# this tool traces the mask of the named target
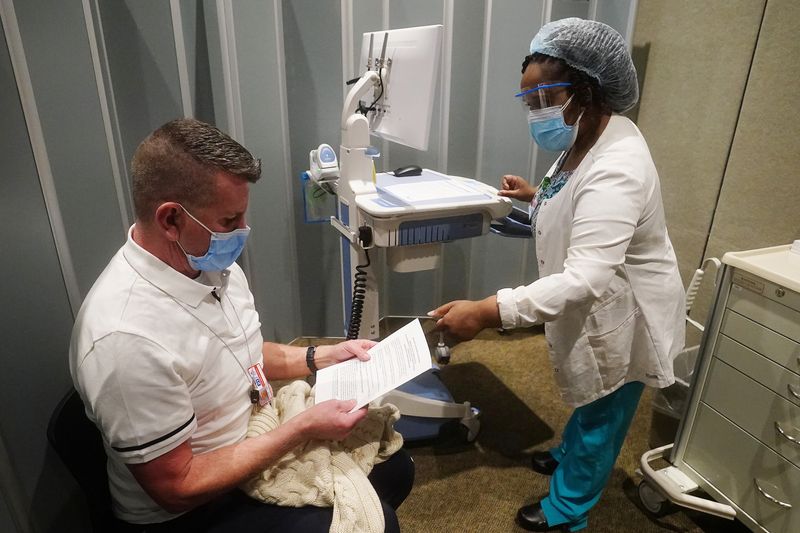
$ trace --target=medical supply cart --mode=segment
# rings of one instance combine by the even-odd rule
[[[683,506],[732,519],[736,518],[753,531],[784,533],[800,531],[800,240],[793,245],[724,254],[723,271],[700,350],[692,393],[675,443],[645,453],[640,461],[644,479],[639,492],[642,502],[650,511],[657,512],[665,499]],[[668,457],[669,467],[656,471],[649,464],[657,458]],[[699,488],[712,497],[714,501],[688,494]]]

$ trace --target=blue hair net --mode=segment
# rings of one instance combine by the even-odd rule
[[[530,46],[530,54],[538,53],[564,60],[570,66],[586,73],[597,80],[609,104],[614,112],[623,112],[634,106],[638,100],[639,95],[636,71],[626,44],[622,36],[611,27],[603,23],[574,17],[558,20],[544,25],[534,37]]]

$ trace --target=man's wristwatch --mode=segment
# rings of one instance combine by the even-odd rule
[[[318,370],[315,364],[315,354],[316,346],[308,346],[306,353],[306,361],[307,367],[311,370],[312,374],[316,374]]]

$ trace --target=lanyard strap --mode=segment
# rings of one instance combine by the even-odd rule
[[[205,322],[193,313],[171,294],[151,281],[148,277],[144,275],[132,264],[128,260],[128,263],[138,275],[156,289],[170,298],[182,309],[206,327],[226,348],[242,371],[246,379],[247,383],[252,385],[252,381],[249,374],[232,348]],[[226,292],[224,295],[228,301],[236,317],[246,341],[248,362],[252,363],[252,355],[250,351],[249,339],[239,316]],[[222,305],[221,299],[216,291],[216,286],[210,291],[214,298]]]
[[[171,295],[169,293],[165,293],[182,309],[206,327],[225,347],[241,369],[246,379],[247,383],[252,385],[251,379],[249,374],[234,351],[226,341],[204,321]],[[236,317],[244,336],[247,349],[247,354],[248,362],[252,364],[252,355],[250,351],[249,339],[240,318],[234,308],[229,296],[225,294],[227,300]],[[223,302],[217,298],[221,307]],[[223,313],[226,312],[222,308]]]

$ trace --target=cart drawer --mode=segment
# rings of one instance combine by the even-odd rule
[[[711,364],[710,378],[703,392],[703,401],[756,438],[800,467],[800,445],[790,439],[800,440],[800,430],[797,426],[800,421],[800,407],[792,404],[730,366],[714,357]],[[786,435],[781,435],[776,427],[776,421]]]
[[[726,310],[722,321],[721,332],[751,349],[769,358],[788,369],[800,374],[800,344],[733,311]]]
[[[754,292],[736,285],[732,285],[727,303],[727,307],[795,341],[800,343],[800,312],[779,303]]]
[[[732,284],[752,291],[776,302],[800,312],[800,293],[792,290],[754,274],[740,268],[734,268],[732,275]],[[796,272],[794,277],[798,277]]]
[[[720,359],[794,404],[798,406],[798,415],[800,418],[800,375],[791,372],[750,349],[724,335],[719,335],[714,354]]]
[[[800,469],[773,452],[702,402],[698,406],[693,433],[689,440],[683,461],[755,521],[771,533],[795,533],[800,531]],[[793,507],[787,508],[771,501],[759,492],[756,483],[770,496]]]

